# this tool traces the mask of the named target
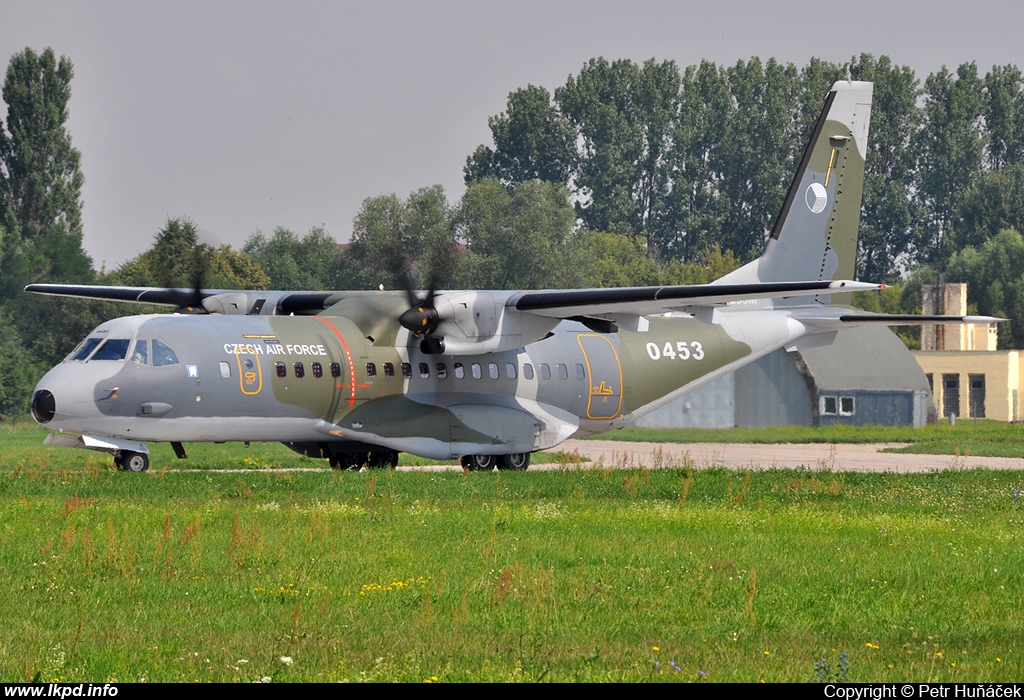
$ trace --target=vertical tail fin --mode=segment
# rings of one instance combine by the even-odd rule
[[[828,96],[762,256],[717,281],[723,283],[736,283],[852,279],[855,272],[858,232],[873,85],[869,82],[840,81],[835,83]],[[788,303],[776,301],[776,305]]]

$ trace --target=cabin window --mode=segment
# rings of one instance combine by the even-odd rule
[[[302,362],[293,363],[294,374],[296,378],[303,378],[305,374],[304,366]]]
[[[839,400],[839,414],[843,416],[852,416],[855,412],[855,397],[849,396],[841,396]]]
[[[580,380],[585,379],[586,375],[584,366],[581,364],[575,364],[576,374],[576,378]]]
[[[275,362],[275,368],[276,376],[282,378],[287,376],[286,367],[283,362]]]
[[[568,371],[566,365],[561,363],[557,365],[558,375],[560,379],[564,380],[568,379]]]
[[[158,339],[153,339],[152,344],[153,366],[165,366],[176,365],[179,361],[173,349]]]
[[[551,374],[551,370],[549,365],[543,362],[540,366],[540,375],[543,380],[550,380],[552,375]]]
[[[87,359],[92,352],[101,341],[101,338],[87,338],[79,347],[79,348],[70,359],[80,361]]]
[[[147,365],[149,356],[148,347],[148,340],[138,340],[136,343],[132,357],[133,362],[143,365]]]
[[[90,359],[95,360],[121,360],[125,359],[130,341],[127,339],[116,339],[112,338],[105,341]]]
[[[527,363],[523,365],[522,371],[524,379],[529,380],[534,380],[534,370],[532,364]]]
[[[318,379],[323,377],[323,371],[322,364],[318,362],[314,362],[311,366],[312,373],[315,379],[316,378]]]
[[[437,377],[440,379],[446,379],[447,375],[447,368],[445,363],[440,363],[440,362],[436,364]]]
[[[330,373],[332,378],[336,378],[340,377],[341,371],[340,364],[333,361],[330,365]]]
[[[471,363],[471,369],[472,375],[474,379],[481,379],[482,375],[481,365],[478,363]]]
[[[395,371],[394,364],[390,362],[387,362],[383,364],[384,376],[388,378],[393,378],[395,375]]]
[[[423,379],[429,379],[430,376],[429,365],[427,362],[420,362],[418,367],[419,371],[419,376]]]
[[[411,378],[412,374],[411,364],[404,361],[401,365],[402,374],[403,378]]]
[[[371,362],[367,362],[365,368],[366,366],[366,373],[368,377],[373,378],[377,376],[377,371],[375,363]]]
[[[838,406],[837,397],[833,396],[821,396],[820,414],[825,415],[836,415],[838,412]]]
[[[516,379],[517,373],[517,369],[515,363],[506,363],[506,374],[508,379],[512,380]]]
[[[455,362],[454,367],[455,375],[457,379],[463,379],[465,376],[465,370],[463,364],[459,362]]]
[[[231,374],[230,367],[229,363],[225,361],[221,361],[219,364],[220,369],[220,373],[223,378],[230,378]]]
[[[499,379],[499,368],[497,363],[488,363],[488,370],[490,379]]]

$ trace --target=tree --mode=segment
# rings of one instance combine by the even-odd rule
[[[197,226],[189,218],[179,217],[168,220],[164,227],[154,236],[154,243],[151,248],[120,266],[110,277],[109,283],[133,286],[148,286],[189,288],[198,282],[205,288],[252,289],[267,289],[270,279],[260,266],[247,255],[236,251],[226,244],[218,247],[200,243]]]
[[[919,155],[917,166],[917,200],[923,212],[924,236],[921,247],[924,259],[931,262],[945,260],[958,246],[953,238],[954,214],[963,194],[974,185],[981,173],[984,140],[981,128],[984,105],[983,83],[978,76],[976,63],[960,65],[955,76],[945,68],[927,78],[924,85],[924,125],[916,134],[916,151]]]
[[[998,342],[1001,349],[1024,349],[1024,252],[1024,238],[1017,230],[1007,229],[988,240],[979,248],[967,247],[953,255],[948,263],[945,276],[946,281],[967,283],[972,306],[976,305],[978,313],[1011,319],[1007,322],[1000,323],[998,329]]]
[[[547,89],[529,84],[525,89],[517,90],[509,94],[506,112],[487,119],[494,143],[494,149],[481,145],[468,159],[464,171],[467,185],[485,178],[497,179],[509,187],[533,179],[562,183],[568,183],[575,156],[575,131],[556,108]]]
[[[484,180],[470,186],[461,200],[458,216],[458,234],[468,247],[467,271],[468,287],[480,289],[535,289],[549,287],[574,287],[579,279],[574,227],[575,215],[567,190],[562,185],[533,180],[521,183],[510,191],[496,180]]]
[[[0,129],[0,220],[12,220],[25,244],[21,253],[29,261],[25,266],[36,279],[45,278],[63,282],[88,282],[93,278],[92,263],[82,248],[81,212],[81,189],[84,178],[80,169],[80,154],[72,145],[66,126],[73,66],[65,56],[57,60],[52,49],[48,48],[40,55],[27,48],[10,59],[2,94],[8,107],[6,130]]]
[[[374,289],[381,285],[388,289],[402,289],[405,282],[419,289],[426,289],[433,285],[437,287],[449,287],[458,280],[459,255],[453,232],[453,213],[440,184],[414,191],[404,202],[393,194],[367,198],[354,219],[355,232],[347,252],[348,288]]]
[[[649,254],[653,254],[653,241],[663,236],[660,232],[665,216],[665,201],[671,181],[667,158],[679,112],[681,74],[673,61],[658,63],[652,59],[639,66],[627,59],[610,63],[600,58],[589,61],[576,77],[570,77],[565,85],[556,90],[555,97],[562,112],[578,132],[582,146],[573,184],[580,201],[576,208],[587,228],[632,236],[645,244]]]
[[[1012,64],[1005,66],[994,66],[984,79],[985,91],[985,105],[984,118],[987,135],[986,162],[989,168],[997,171],[1024,159],[1024,83],[1020,69]]]
[[[242,251],[264,270],[268,276],[270,288],[284,290],[307,290],[330,289],[335,285],[335,276],[340,260],[340,249],[336,241],[321,227],[312,227],[308,234],[300,239],[291,231],[279,226],[269,239],[259,230],[247,239]]]

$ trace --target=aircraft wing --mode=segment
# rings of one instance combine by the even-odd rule
[[[26,292],[48,295],[149,304],[177,306],[184,295],[192,294],[192,290],[186,289],[89,285],[45,284],[31,284],[24,287]],[[203,298],[226,292],[227,290],[204,290],[200,292]]]
[[[536,291],[520,292],[509,297],[506,307],[543,316],[558,318],[627,314],[651,315],[700,307],[723,306],[731,302],[765,299],[787,298],[839,292],[872,291],[883,289],[884,285],[845,280],[823,281],[687,285],[676,286]]]

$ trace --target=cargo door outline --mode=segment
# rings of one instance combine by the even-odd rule
[[[245,354],[248,359],[251,355],[254,366],[254,371],[243,366],[242,356],[242,352],[246,348],[236,348],[235,355],[237,365],[239,372],[239,382],[241,391],[245,395],[255,395],[259,394],[262,388],[262,369],[259,356],[250,353],[246,350]]]
[[[597,334],[578,334],[578,341],[586,361],[590,387],[586,414],[588,419],[611,420],[618,416],[621,410],[622,394],[622,371],[616,349],[608,338]]]

